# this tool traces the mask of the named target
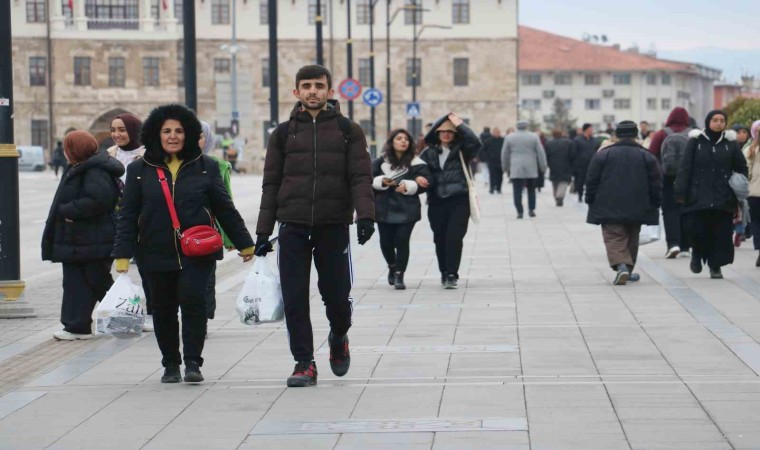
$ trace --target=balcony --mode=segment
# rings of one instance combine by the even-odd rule
[[[116,19],[94,18],[87,18],[87,30],[140,30],[140,19]]]

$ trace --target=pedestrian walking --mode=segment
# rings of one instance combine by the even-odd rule
[[[490,138],[487,141],[483,142],[482,147],[479,153],[482,160],[484,160],[489,173],[489,193],[494,194],[494,193],[501,194],[503,181],[503,171],[501,163],[501,151],[504,142],[504,138],[501,134],[501,130],[497,127],[492,130]]]
[[[743,150],[749,146],[751,142],[751,132],[750,128],[742,124],[735,124],[731,129],[736,132],[737,137],[736,139],[736,143],[740,150]]]
[[[253,257],[253,241],[240,215],[224,187],[217,162],[202,154],[199,144],[202,128],[193,111],[180,104],[158,106],[150,114],[143,125],[141,139],[145,146],[145,156],[127,166],[127,178],[118,217],[117,236],[112,255],[116,260],[116,272],[125,273],[129,268],[129,258],[134,256],[148,283],[152,297],[155,333],[165,370],[160,382],[173,383],[181,381],[180,329],[177,314],[180,307],[182,324],[181,328],[185,369],[184,382],[204,381],[200,369],[204,362],[202,355],[207,328],[205,292],[215,261],[222,258],[222,249],[198,256],[187,254],[179,241],[183,233],[196,226],[214,226],[213,217],[221,223],[245,263]]]
[[[683,232],[681,224],[681,206],[677,203],[674,189],[676,177],[680,163],[681,156],[685,152],[688,141],[689,123],[689,116],[687,110],[681,107],[676,107],[670,113],[665,124],[665,128],[654,133],[649,146],[649,150],[660,162],[663,173],[662,214],[665,231],[666,259],[676,258],[680,253],[689,249],[689,245]]]
[[[567,190],[572,180],[573,172],[574,144],[571,140],[564,136],[562,130],[556,128],[552,133],[553,139],[548,142],[545,149],[549,171],[549,177],[552,183],[553,190],[556,206],[562,207]]]
[[[375,192],[375,214],[378,225],[381,251],[388,265],[388,283],[398,290],[406,289],[404,277],[409,258],[411,234],[416,223],[421,220],[421,207],[419,196],[429,185],[430,173],[426,163],[415,155],[413,138],[406,130],[398,129],[391,133],[383,148],[383,155],[372,162],[373,188]]]
[[[464,236],[466,235],[470,213],[469,193],[465,169],[481,147],[480,139],[456,114],[451,113],[438,119],[424,139],[428,146],[420,156],[426,163],[431,174],[431,186],[427,191],[428,205],[428,217],[434,237],[435,249],[443,287],[449,289],[457,289]]]
[[[758,258],[756,259],[755,266],[760,268],[760,155],[758,154],[760,150],[760,120],[756,120],[751,127],[751,139],[749,147],[745,148],[744,153],[748,166],[748,175],[750,192],[747,200],[749,208],[750,221],[749,224],[753,241],[754,249],[758,251]]]
[[[42,240],[42,259],[46,261],[61,262],[63,270],[63,292],[60,321],[65,328],[53,334],[56,340],[75,340],[92,338],[92,313],[96,303],[103,298],[113,283],[110,272],[113,260],[111,256],[115,235],[114,212],[119,196],[117,181],[124,171],[123,165],[105,153],[98,152],[98,143],[92,135],[85,131],[78,130],[68,133],[63,141],[64,155],[69,163],[62,173],[62,179],[55,194],[44,229]]]
[[[349,341],[347,333],[351,325],[352,303],[350,297],[352,274],[349,227],[356,211],[358,241],[362,246],[373,236],[375,215],[372,187],[371,164],[365,136],[360,126],[341,114],[338,101],[331,99],[334,93],[331,73],[321,65],[309,65],[301,68],[296,75],[293,94],[298,100],[287,121],[278,125],[269,141],[265,162],[262,198],[257,227],[256,256],[263,256],[273,249],[268,237],[274,232],[275,221],[279,221],[279,268],[290,348],[296,364],[292,374],[287,380],[288,387],[302,387],[316,384],[318,375],[314,357],[313,332],[310,317],[309,284],[312,256],[319,277],[318,286],[330,325],[328,339],[331,369],[336,376],[346,375],[350,365]]]
[[[593,137],[594,130],[591,124],[586,123],[582,125],[581,133],[574,138],[575,150],[574,159],[574,188],[578,196],[579,202],[583,202],[584,187],[586,180],[586,175],[591,159],[599,147],[599,141]]]
[[[621,121],[616,128],[616,142],[598,151],[591,159],[587,173],[585,199],[588,206],[587,223],[601,225],[609,265],[616,273],[613,285],[625,285],[627,281],[639,281],[640,275],[633,272],[637,259],[641,225],[659,225],[659,210],[661,199],[661,172],[655,157],[635,141],[639,131],[634,121]]]
[[[748,170],[746,160],[735,142],[735,132],[726,129],[727,116],[725,112],[715,109],[706,116],[704,130],[692,130],[689,134],[690,138],[681,160],[675,183],[675,195],[682,208],[684,230],[692,247],[690,270],[694,273],[701,273],[704,261],[708,265],[711,278],[717,279],[722,278],[721,267],[732,263],[734,258],[734,247],[732,242],[733,220],[737,213],[739,204],[736,196],[729,183],[734,172],[747,176]]]
[[[517,126],[517,131],[505,138],[501,154],[502,168],[508,175],[513,186],[513,197],[514,205],[517,211],[517,218],[522,220],[524,211],[522,200],[523,189],[527,190],[529,217],[535,217],[537,180],[546,169],[546,154],[538,136],[528,130],[528,121],[518,121]]]
[[[61,141],[57,141],[57,145],[53,152],[51,163],[53,167],[56,179],[58,179],[58,173],[59,169],[63,169],[67,166],[67,161],[64,152],[63,146]]]

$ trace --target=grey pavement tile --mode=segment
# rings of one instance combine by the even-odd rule
[[[585,431],[576,429],[565,433],[550,430],[542,431],[535,431],[531,429],[530,436],[531,450],[630,450],[629,443],[622,434],[597,434],[595,429]]]
[[[505,432],[497,431],[485,431],[481,432],[436,432],[434,444],[431,450],[460,450],[464,449],[471,450],[530,450],[527,432],[519,431],[509,431]]]
[[[410,419],[418,417],[437,417],[443,390],[443,386],[418,386],[414,387],[377,387],[365,389],[351,414],[351,419]]]
[[[522,386],[514,385],[490,386],[467,386],[447,385],[444,389],[438,416],[442,418],[457,418],[461,417],[468,418],[497,417],[526,417],[524,396]]]
[[[364,445],[368,446],[381,445],[398,445],[417,444],[430,446],[433,442],[435,433],[431,432],[396,432],[392,433],[346,433],[342,434],[338,442],[339,445],[352,446],[359,446]]]
[[[631,446],[633,450],[731,450],[738,449],[738,447],[734,447],[729,443],[724,440],[720,441],[698,442],[675,442],[669,441],[665,442],[653,441],[631,442]],[[758,447],[752,447],[755,449]]]
[[[340,437],[340,434],[314,434],[312,435],[281,435],[277,436],[255,435],[251,435],[237,448],[240,450],[291,450],[295,449],[304,450],[333,450]]]

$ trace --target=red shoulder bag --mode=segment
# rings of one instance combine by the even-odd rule
[[[181,250],[185,256],[192,257],[206,256],[214,253],[222,249],[223,245],[223,241],[221,235],[215,227],[207,225],[200,225],[191,227],[182,232],[173,201],[164,172],[162,168],[157,167],[156,169],[170,214],[173,228],[180,241]]]

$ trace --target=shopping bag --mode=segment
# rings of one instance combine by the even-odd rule
[[[96,329],[98,333],[111,334],[133,334],[138,336],[142,334],[142,328],[145,321],[145,300],[139,288],[133,284],[128,275],[124,273],[119,276],[101,301],[96,310]]]
[[[236,309],[242,324],[253,325],[281,321],[284,317],[284,307],[279,276],[269,263],[266,257],[256,257],[251,270],[246,278],[242,289],[237,298]]]
[[[639,245],[645,245],[657,241],[661,239],[661,230],[660,225],[642,225],[639,236]]]
[[[470,218],[474,224],[479,224],[480,220],[480,212],[479,201],[475,184],[472,175],[468,169],[461,152],[459,152],[459,156],[463,171],[464,172],[468,188],[468,192],[470,212]]]

